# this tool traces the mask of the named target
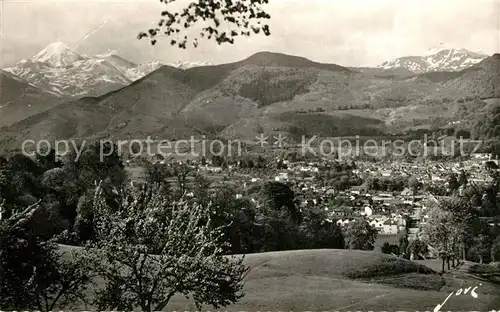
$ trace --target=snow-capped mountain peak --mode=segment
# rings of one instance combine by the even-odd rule
[[[103,58],[115,56],[119,53],[115,50],[108,50],[108,52],[104,53],[102,53],[95,55],[95,57],[99,58]]]
[[[32,61],[39,62],[44,62],[50,64],[51,66],[58,67],[66,66],[70,65],[79,60],[85,59],[84,57],[74,51],[70,48],[63,42],[57,42],[50,44],[38,53],[32,58]]]
[[[109,62],[100,59],[85,56],[76,52],[61,41],[50,44],[30,59],[22,60],[10,67],[4,70],[45,91],[53,93],[62,96],[81,96],[100,95],[127,85],[131,82],[122,71]]]
[[[62,42],[55,42],[47,46],[31,58],[22,60],[10,67],[4,70],[45,91],[62,96],[83,96],[100,95],[127,85],[154,71],[165,64],[158,61],[154,61],[138,65],[120,56],[116,51],[108,50],[108,52],[92,56],[79,54]],[[199,66],[204,66],[210,64],[201,62],[192,63],[188,62],[177,62],[170,65],[183,69]]]
[[[213,64],[206,62],[197,62],[179,61],[167,64],[159,61],[152,61],[150,62],[141,64],[136,66],[137,67],[130,68],[125,71],[125,75],[132,80],[137,80],[163,66],[167,65],[178,68],[184,70],[195,67],[209,66]]]
[[[415,73],[420,73],[442,71],[459,71],[472,66],[480,62],[488,57],[488,55],[470,51],[466,49],[458,49],[452,48],[448,45],[442,43],[434,48],[428,50],[427,54],[422,56],[412,56],[402,57],[382,63],[379,67],[386,69],[405,68]]]
[[[440,52],[444,50],[453,50],[453,47],[448,44],[444,43],[445,42],[440,42],[439,44],[432,48],[428,49],[425,55],[426,56],[431,56]]]
[[[176,67],[182,69],[187,69],[195,67],[209,66],[213,65],[211,63],[207,62],[196,62],[182,61],[178,61],[170,64],[170,66]]]

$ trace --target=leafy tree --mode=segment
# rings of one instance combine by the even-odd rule
[[[225,185],[215,188],[213,193],[209,195],[207,199],[199,201],[210,213],[210,217],[212,221],[212,225],[216,228],[223,227],[223,233],[230,243],[224,252],[235,254],[254,252],[257,244],[253,242],[255,238],[254,228],[255,210],[252,202],[244,198],[240,198],[236,199],[236,190]],[[199,193],[195,192],[195,198],[200,198]]]
[[[211,159],[212,163],[212,166],[217,167],[221,167],[225,160],[224,156],[217,155],[213,155]],[[218,147],[213,147],[219,149],[221,148],[216,145]],[[214,151],[214,153],[218,153],[218,151]]]
[[[121,157],[118,153],[118,149],[116,145],[108,144],[110,143],[102,144],[99,142],[95,142],[85,147],[82,154],[79,159],[74,158],[74,155],[70,154],[65,165],[75,171],[78,181],[79,187],[85,191],[95,188],[95,185],[101,181],[104,181],[109,184],[118,187],[122,186],[126,179],[126,174]]]
[[[290,215],[292,219],[295,223],[299,223],[302,217],[298,208],[295,203],[295,195],[293,191],[290,187],[285,184],[279,182],[271,181],[265,183],[261,191],[261,196],[263,197],[265,205],[268,209],[276,211],[281,211],[284,207]]]
[[[500,236],[497,236],[491,245],[490,254],[491,252],[491,260],[494,262],[496,262],[500,260]]]
[[[421,184],[416,177],[414,177],[414,176],[410,178],[408,182],[408,186],[413,192],[415,194],[417,193],[421,186]]]
[[[468,180],[466,172],[463,169],[460,173],[460,174],[458,178],[458,184],[461,186],[467,186]]]
[[[457,175],[454,173],[453,173],[449,176],[448,181],[448,187],[451,191],[452,192],[457,191],[460,186]]]
[[[469,251],[470,255],[479,260],[480,263],[483,263],[484,256],[487,255],[490,251],[490,247],[491,245],[489,237],[485,235],[482,234],[473,238],[473,243],[470,248]]]
[[[184,196],[188,189],[188,185],[187,184],[188,178],[193,171],[192,167],[185,163],[176,163],[178,162],[171,164],[170,172],[169,175],[174,177],[176,179],[177,183],[178,190],[178,194],[177,198],[182,198],[180,197]]]
[[[369,223],[364,220],[357,220],[348,224],[345,234],[346,245],[350,249],[369,250],[373,250],[374,246],[378,233],[376,229],[372,227]]]
[[[50,149],[46,154],[44,153],[37,153],[36,155],[36,159],[39,165],[42,169],[44,171],[45,171],[62,166],[62,162],[59,160],[55,150],[54,149]]]
[[[302,243],[303,245],[302,237],[299,225],[296,220],[294,220],[289,212],[285,210],[276,210],[268,209],[263,217],[263,225],[261,231],[261,235],[256,235],[262,237],[260,247],[258,251],[261,252],[289,250],[301,249]]]
[[[387,242],[383,242],[385,243],[381,246],[381,252],[385,254],[391,254],[398,255],[399,253],[399,249],[398,245],[394,245]]]
[[[86,292],[91,283],[92,276],[89,270],[89,262],[78,254],[73,252],[69,255],[62,256],[54,239],[46,241],[38,235],[33,226],[38,223],[37,217],[42,207],[37,204],[27,208],[21,212],[13,215],[8,219],[0,221],[0,282],[0,310],[16,310],[21,309],[30,310],[51,311],[55,308],[71,308],[77,301],[86,299]]]
[[[314,209],[309,209],[304,213],[304,217],[301,226],[302,237],[303,244],[302,248],[307,249],[327,248],[336,249],[345,249],[345,243],[344,236],[340,228],[336,223],[327,221],[326,213],[322,210],[312,208]]]
[[[75,222],[74,229],[76,234],[81,244],[86,242],[94,237],[94,225],[93,221],[94,215],[93,202],[93,198],[90,193],[88,193],[81,196],[78,202],[77,207],[77,216]]]
[[[10,216],[11,211],[17,207],[25,207],[25,203],[21,198],[28,196],[38,199],[43,195],[43,189],[41,186],[41,179],[43,174],[43,170],[36,161],[22,154],[17,154],[5,159],[5,158],[0,161],[0,192],[3,198],[5,199],[6,217]]]
[[[427,243],[437,250],[442,261],[442,273],[445,269],[445,261],[448,260],[452,251],[452,242],[454,233],[453,228],[455,225],[453,222],[453,216],[451,212],[443,209],[438,206],[431,208],[428,214],[429,218],[428,222],[426,223],[425,232],[426,234],[425,239]]]
[[[427,245],[425,242],[417,238],[417,239],[412,240],[407,247],[407,254],[411,255],[412,253],[418,260],[418,257],[427,254],[428,250]]]
[[[484,139],[496,138],[500,137],[500,105],[496,105],[490,109],[485,115],[484,118],[480,118],[477,123],[475,127],[476,138],[477,137]]]
[[[270,35],[270,29],[268,24],[262,24],[262,21],[270,18],[270,15],[263,10],[263,6],[268,3],[268,0],[252,0],[234,1],[212,0],[199,0],[191,2],[186,6],[183,4],[180,10],[175,10],[171,3],[175,4],[176,0],[160,0],[167,5],[167,9],[161,12],[162,17],[156,28],[149,29],[147,32],[141,32],[138,36],[139,39],[149,37],[153,45],[157,42],[156,35],[178,36],[182,30],[191,28],[197,25],[203,26],[199,33],[200,38],[214,39],[218,44],[227,43],[233,43],[236,36],[250,36],[252,33],[257,34],[261,32],[267,36]],[[191,42],[194,47],[198,47],[198,36],[189,39],[186,34],[183,39],[177,40],[172,38],[169,44],[185,49],[187,44]]]
[[[195,197],[199,203],[205,206],[207,206],[210,202],[211,197],[210,190],[211,181],[201,174],[196,174],[194,178],[193,185],[193,192],[195,196]]]
[[[90,251],[97,250],[97,254],[108,261],[101,261],[96,270],[106,281],[105,287],[95,293],[99,309],[132,310],[138,306],[144,311],[161,310],[165,308],[174,294],[191,295],[199,310],[201,304],[208,304],[218,308],[235,302],[241,298],[242,280],[247,269],[243,264],[243,258],[223,256],[223,250],[226,243],[222,241],[222,228],[213,228],[207,210],[198,205],[190,205],[186,203],[170,203],[158,187],[145,188],[141,191],[124,192],[120,198],[117,211],[108,205],[102,189],[98,186],[94,202],[96,230],[96,238]]]
[[[104,144],[101,146],[100,142],[94,142],[83,146],[83,149],[79,148],[82,152],[79,156],[73,148],[65,157],[64,162],[62,167],[49,170],[43,174],[42,184],[46,195],[50,196],[51,200],[57,201],[60,206],[61,215],[73,225],[77,217],[77,209],[79,198],[90,190],[94,189],[101,180],[108,190],[107,194],[111,194],[111,189],[120,189],[125,182],[127,176],[117,148],[110,144]]]
[[[154,183],[163,184],[167,183],[167,180],[169,176],[168,171],[168,167],[166,164],[156,163],[148,163],[146,166],[146,179],[149,183],[156,184]]]
[[[399,242],[399,251],[401,256],[405,258],[409,259],[409,255],[406,253],[409,245],[408,235],[403,235],[405,236],[400,237]]]

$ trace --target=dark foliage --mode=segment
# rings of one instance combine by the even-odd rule
[[[311,75],[304,73],[295,77],[291,77],[279,78],[279,74],[274,74],[269,71],[264,71],[258,78],[244,84],[240,87],[239,94],[256,102],[262,107],[265,106],[280,102],[290,101],[297,95],[303,94],[308,92],[308,88],[315,78]],[[301,77],[304,75],[307,77]]]
[[[381,248],[381,252],[385,254],[390,254],[399,255],[399,246],[397,245],[393,245],[387,242],[385,242]]]
[[[271,181],[265,183],[261,191],[263,196],[266,208],[268,208],[274,211],[279,211],[284,210],[289,213],[293,221],[297,223],[301,221],[302,217],[300,212],[294,201],[295,197],[294,192],[285,184],[278,182]]]
[[[157,42],[156,35],[165,35],[171,37],[170,42],[172,46],[176,46],[183,49],[190,43],[196,48],[198,45],[198,36],[191,38],[180,36],[182,30],[191,28],[197,25],[204,26],[199,33],[200,38],[214,39],[218,44],[227,43],[233,43],[236,36],[248,36],[255,34],[263,33],[267,36],[270,35],[270,26],[261,22],[270,18],[270,15],[263,10],[263,6],[268,3],[268,0],[246,0],[242,1],[210,0],[198,0],[190,3],[177,12],[169,4],[177,1],[175,0],[159,0],[167,5],[167,9],[161,12],[162,17],[158,23],[157,27],[150,29],[146,32],[141,32],[138,36],[139,39],[149,37],[153,45]]]

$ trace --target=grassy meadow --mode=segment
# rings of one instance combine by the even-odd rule
[[[479,298],[473,298],[470,294],[451,297],[442,308],[443,311],[486,311],[497,310],[500,306],[500,285],[481,280],[476,276],[459,269],[443,275],[438,274],[425,265],[376,252],[362,251],[323,249],[273,252],[245,255],[245,262],[251,269],[245,280],[244,289],[245,295],[237,304],[221,309],[225,311],[399,311],[432,311],[436,305],[444,301],[449,294],[462,288],[479,286],[475,291]],[[197,311],[194,301],[181,296],[174,296],[165,311]],[[81,304],[76,310],[95,308]],[[63,252],[77,247],[61,246]],[[205,306],[201,311],[212,311],[213,307]],[[97,281],[101,286],[103,281]]]

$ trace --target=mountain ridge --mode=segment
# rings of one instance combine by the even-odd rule
[[[387,69],[405,68],[415,73],[459,71],[472,66],[480,62],[488,57],[488,55],[470,51],[466,49],[460,49],[445,47],[430,50],[426,55],[420,56],[407,56],[396,58],[396,59],[384,62],[377,67]]]
[[[34,115],[54,106],[62,100],[59,97],[51,93],[49,93],[7,72],[0,70],[0,128],[9,126],[30,116]]]
[[[9,67],[2,69],[39,88],[62,97],[98,96],[118,89],[152,72],[165,64],[158,61],[153,61],[141,64],[136,64],[122,57],[113,51],[93,56],[87,56],[78,53],[62,42],[55,42],[50,44],[30,58],[21,60]],[[196,66],[205,66],[210,64],[205,62],[177,62],[170,65],[184,69]]]
[[[189,137],[193,135],[206,134],[244,139],[252,139],[261,132],[270,133],[283,132],[292,136],[302,133],[333,136],[338,135],[371,135],[396,132],[417,127],[437,127],[447,125],[458,120],[473,120],[473,114],[485,105],[480,99],[500,97],[494,82],[500,80],[500,55],[496,54],[467,69],[456,72],[440,72],[405,75],[382,75],[373,73],[384,69],[355,70],[333,64],[316,63],[305,58],[263,51],[238,62],[185,69],[164,65],[128,85],[103,95],[75,100],[53,107],[40,114],[29,117],[9,127],[0,138],[2,146],[7,149],[18,148],[22,138],[56,139],[83,138],[144,139],[148,136],[172,139]],[[464,112],[464,105],[475,108]]]

